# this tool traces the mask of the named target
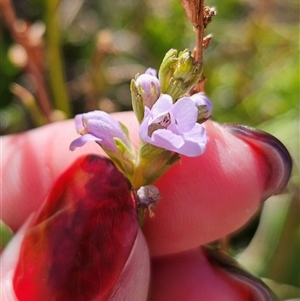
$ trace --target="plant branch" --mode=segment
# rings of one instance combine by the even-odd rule
[[[41,37],[37,36],[33,36],[31,30],[31,26],[23,20],[17,19],[15,13],[14,9],[10,0],[0,0],[0,11],[2,15],[3,20],[6,26],[10,32],[15,42],[23,47],[26,53],[27,57],[26,63],[24,67],[28,74],[32,76],[34,87],[35,85],[36,91],[37,101],[42,111],[48,122],[50,122],[50,116],[52,112],[52,107],[44,79],[44,62],[42,46],[42,41]]]
[[[47,44],[48,67],[49,73],[49,79],[52,90],[54,103],[56,109],[60,110],[66,114],[66,117],[71,117],[71,110],[67,92],[65,84],[62,59],[61,60],[61,56],[59,26],[57,18],[57,9],[60,2],[59,0],[46,0],[46,21],[47,35],[46,37],[47,41],[46,46]]]

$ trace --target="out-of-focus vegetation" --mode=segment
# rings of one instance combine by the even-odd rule
[[[16,1],[1,0],[1,18],[2,24],[0,50],[0,93],[1,97],[0,128],[2,135],[26,130],[53,121],[71,117],[78,113],[99,108],[108,112],[131,109],[129,82],[138,72],[142,72],[149,66],[158,68],[165,53],[171,48],[181,50],[194,47],[194,36],[192,27],[186,18],[179,0],[119,0],[115,1],[101,0],[28,0]],[[247,228],[232,238],[232,252],[239,255],[242,263],[259,276],[273,280],[268,282],[283,299],[293,298],[299,292],[295,287],[300,288],[299,165],[299,3],[295,0],[280,1],[276,0],[231,0],[223,1],[209,0],[204,4],[217,7],[217,15],[206,31],[213,34],[213,40],[204,55],[207,94],[214,103],[213,119],[222,122],[234,122],[251,125],[267,131],[280,139],[289,149],[294,161],[293,175],[284,195],[269,200],[260,215]],[[289,285],[280,290],[273,281]],[[244,250],[255,232],[254,238],[248,248]]]

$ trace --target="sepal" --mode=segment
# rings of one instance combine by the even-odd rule
[[[144,115],[144,106],[142,98],[140,94],[139,94],[134,80],[131,80],[130,86],[132,103],[133,110],[139,122],[142,122]]]
[[[148,185],[154,182],[174,164],[180,160],[180,157],[178,153],[174,153],[158,147],[153,146],[147,143],[142,146],[140,150],[140,154],[138,170],[139,169],[143,170],[143,182],[141,186]]]

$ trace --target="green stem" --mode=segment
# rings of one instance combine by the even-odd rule
[[[61,58],[60,39],[60,35],[59,26],[57,18],[57,8],[61,0],[46,0],[46,17],[47,39],[47,52],[48,62],[49,78],[54,100],[55,108],[62,111],[66,114],[66,117],[71,117],[71,110],[69,101],[68,96],[64,82],[65,82],[63,71],[63,66]]]
[[[141,150],[144,144],[144,143],[141,139],[139,142],[138,152],[136,156],[136,163],[133,175],[132,176],[131,181],[130,181],[135,191],[137,191],[141,186],[145,185],[144,176],[143,177],[144,171],[144,166],[143,166],[140,154],[140,150]]]
[[[142,169],[140,165],[137,165],[134,172],[131,183],[134,189],[134,190],[138,190],[140,187],[144,185],[143,174],[143,167]]]

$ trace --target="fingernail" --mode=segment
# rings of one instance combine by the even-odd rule
[[[136,201],[129,182],[110,160],[103,157],[92,155],[86,155],[76,160],[57,180],[41,208],[33,218],[24,236],[14,274],[13,283],[14,291],[19,301],[28,300],[62,300],[66,301],[75,300],[105,300],[109,299],[127,262],[135,242],[138,231],[138,222],[136,208]]]
[[[268,172],[266,178],[264,193],[262,197],[262,201],[264,201],[271,196],[280,193],[286,186],[289,180],[291,174],[292,164],[292,160],[290,154],[286,148],[278,139],[271,135],[263,131],[243,125],[235,124],[225,124],[224,126],[234,135],[247,143],[258,151],[263,158],[267,167]]]
[[[237,289],[239,288],[248,291],[248,297],[244,300],[268,301],[272,301],[277,300],[274,294],[262,280],[243,269],[235,259],[231,257],[226,253],[222,251],[217,248],[210,246],[201,247],[206,257],[213,266],[220,270],[228,276],[232,281]]]

